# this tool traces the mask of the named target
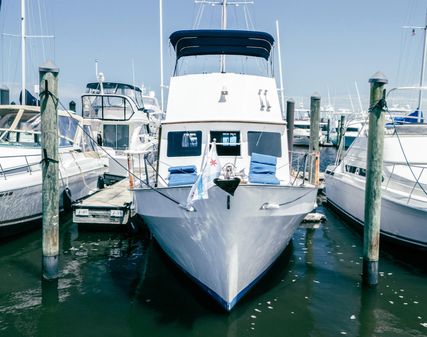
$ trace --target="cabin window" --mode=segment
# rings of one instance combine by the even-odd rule
[[[345,165],[345,171],[350,173],[358,175],[364,177],[366,176],[366,169],[358,167],[357,167],[350,165]]]
[[[240,137],[240,132],[236,131],[210,131],[210,139],[212,143],[215,138],[217,145],[216,143],[217,151],[218,155],[223,156],[240,156],[241,152]]]
[[[68,117],[69,116],[59,116],[59,133],[61,138],[60,139],[60,146],[68,146],[73,145],[76,132],[77,132],[78,125],[78,121],[76,119]]]
[[[281,134],[277,132],[270,132],[248,131],[248,154],[251,156],[253,152],[261,154],[269,155],[277,157],[282,157],[281,140]]]
[[[201,145],[202,131],[179,131],[177,132],[169,132],[168,135],[167,156],[170,157],[201,156]]]
[[[111,147],[118,150],[124,150],[128,148],[129,144],[129,125],[104,125],[103,140],[103,146]]]
[[[310,125],[301,124],[300,126],[300,124],[296,124],[295,126],[294,124],[294,128],[299,129],[303,129],[308,130],[310,129]]]
[[[92,135],[91,129],[89,125],[84,125],[83,128],[84,129],[83,136],[83,147],[84,151],[95,151],[95,146],[94,142],[91,138],[91,133]]]
[[[347,132],[358,132],[359,130],[359,128],[355,127],[349,127],[344,130]]]
[[[147,137],[149,136],[149,128],[147,124],[142,124],[144,125],[141,125],[138,135],[139,139],[141,142],[145,142]]]

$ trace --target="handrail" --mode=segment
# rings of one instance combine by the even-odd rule
[[[129,96],[118,94],[84,94],[81,96],[82,102],[82,118],[95,119],[107,120],[116,121],[127,121],[131,119],[134,115],[139,110],[134,101]],[[123,99],[123,115],[123,119],[119,119],[107,118],[104,115],[104,108],[108,108],[109,106],[104,104],[104,98],[106,97],[119,98]],[[91,117],[86,115],[85,112],[84,97],[101,97],[101,117],[97,112],[96,116]],[[131,115],[127,118],[126,110],[127,106],[126,101],[129,103]],[[92,104],[90,104],[90,110],[92,110]],[[135,107],[132,106],[135,105]]]
[[[404,177],[398,176],[395,172],[396,167],[400,166],[401,167],[408,167],[408,165],[396,163],[394,163],[389,174],[387,183],[384,188],[386,191],[392,189],[396,190],[396,186],[404,187],[406,187],[406,191],[410,190],[407,199],[406,203],[409,204],[414,198],[416,194],[415,192],[418,192],[418,194],[427,196],[424,189],[422,187],[421,178],[426,177],[427,167],[425,166],[411,165],[412,168],[416,168],[420,169],[420,172],[416,178],[415,176],[415,180],[411,180]],[[412,188],[409,182],[413,182]],[[392,183],[395,185],[395,187],[389,185]],[[421,186],[418,189],[417,186]],[[418,199],[416,201],[422,201]]]
[[[21,165],[4,168],[3,167],[0,162],[0,174],[4,176],[4,180],[7,180],[7,175],[8,173],[10,175],[14,173],[9,173],[21,169],[26,169],[26,170],[30,175],[35,170],[31,168],[33,167],[31,166],[38,166],[40,165],[40,161],[34,162],[30,162],[28,161],[28,157],[41,157],[41,154],[36,154],[32,155],[26,155],[4,156],[0,156],[0,159],[20,158],[24,158],[25,162]]]
[[[0,128],[0,131],[12,132],[19,133],[24,133],[36,135],[41,135],[41,131],[27,130],[16,129],[4,128]],[[58,132],[58,137],[61,139],[65,139],[65,140],[70,142],[73,144],[75,143],[74,139],[72,139],[63,135],[59,134],[59,129]],[[12,143],[22,143],[20,142],[9,142]],[[23,143],[25,143],[24,141]],[[28,143],[30,143],[29,141]],[[37,144],[39,144],[38,142]]]

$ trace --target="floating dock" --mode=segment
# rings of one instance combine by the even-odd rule
[[[133,199],[131,191],[129,189],[129,183],[128,179],[124,179],[114,184],[106,187],[86,198],[79,201],[73,205],[73,222],[79,224],[118,225],[116,226],[127,225],[131,217],[133,216],[131,207]]]

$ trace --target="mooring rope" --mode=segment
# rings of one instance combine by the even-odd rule
[[[130,175],[139,180],[141,184],[143,184],[151,190],[152,190],[169,200],[178,205],[182,204],[173,198],[163,193],[156,188],[154,188],[149,184],[145,182],[139,177],[132,172],[128,170],[128,168],[123,165],[103,148],[104,147],[98,145],[95,139],[85,129],[79,122],[78,126],[83,132],[87,136],[92,140],[95,145],[99,148],[110,158]],[[62,103],[60,99],[49,90],[45,90],[40,94],[47,95],[45,94],[52,96],[56,101],[61,106],[64,111],[66,111],[69,116],[73,118],[73,116],[68,110]]]

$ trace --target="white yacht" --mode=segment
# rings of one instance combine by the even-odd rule
[[[108,174],[115,177],[125,177],[128,173],[128,161],[127,150],[136,151],[150,155],[155,149],[156,144],[155,140],[159,123],[157,112],[152,106],[149,110],[145,108],[141,89],[132,85],[122,83],[110,82],[103,82],[101,79],[99,82],[89,83],[86,88],[86,93],[82,95],[82,115],[85,120],[91,124],[94,139],[97,139],[98,146],[103,146],[110,154]],[[137,170],[140,165],[140,161],[136,159],[132,166]],[[155,100],[151,106],[155,104]]]
[[[38,223],[32,220],[39,220],[42,215],[42,193],[40,129],[41,119],[40,108],[35,106],[21,105],[0,105],[0,236],[9,236],[21,231],[28,229]],[[63,111],[58,111],[59,135],[59,166],[60,174],[61,206],[83,197],[97,190],[99,178],[102,177],[107,167],[107,161],[95,151],[95,145],[83,131],[90,132],[90,125],[83,125],[82,117]]]
[[[294,128],[293,137],[293,141],[294,145],[301,146],[309,146],[310,140],[310,131],[311,127],[310,114],[310,110],[300,107],[295,109]],[[319,144],[321,145],[326,142],[326,134],[324,134],[322,127],[322,122],[319,132]]]
[[[310,142],[311,123],[310,120],[294,120],[294,132],[293,137],[294,145],[305,146],[309,146]],[[322,145],[326,143],[326,133],[327,123],[320,123],[319,136],[319,144]]]
[[[137,213],[143,218],[161,247],[178,266],[227,310],[231,310],[238,300],[260,279],[286,247],[304,216],[315,207],[317,188],[290,176],[286,124],[282,117],[277,88],[272,72],[271,56],[274,40],[270,34],[264,32],[225,30],[193,30],[177,31],[169,37],[176,54],[175,74],[170,81],[167,113],[160,130],[157,175],[149,188],[142,186],[133,190]],[[184,68],[199,65],[212,66],[214,70],[204,68]],[[266,71],[261,74],[251,73],[261,68]],[[235,71],[231,68],[236,64],[240,67]],[[194,193],[202,198],[194,198]]]
[[[384,154],[381,211],[381,233],[385,236],[403,244],[407,244],[420,249],[427,250],[427,152],[419,149],[427,149],[427,124],[408,124],[406,125],[398,125],[386,134],[384,141]],[[363,226],[364,216],[365,182],[366,176],[367,137],[357,137],[340,164],[336,166],[328,166],[325,176],[326,193],[328,201],[333,206],[359,224]]]

